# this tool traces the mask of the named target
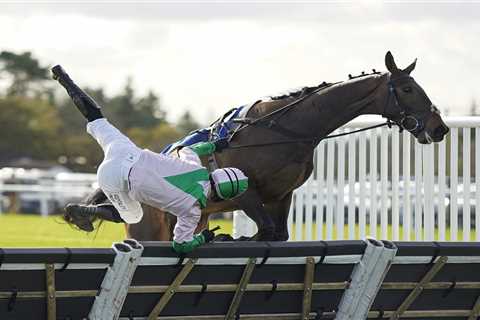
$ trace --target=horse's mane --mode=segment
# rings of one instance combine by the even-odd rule
[[[302,87],[298,89],[289,90],[285,93],[280,95],[276,95],[270,96],[268,97],[272,100],[281,100],[287,98],[295,98],[297,99],[316,90],[326,86],[331,85],[330,84],[326,82],[322,82],[321,84],[314,86],[308,86]]]
[[[315,86],[307,86],[291,90],[287,90],[287,93],[282,94],[269,96],[270,100],[281,100],[287,98],[293,98],[297,99],[316,90],[326,87],[328,87],[334,83],[329,83],[325,81]],[[367,73],[363,72],[361,74],[356,76],[348,75],[349,80],[372,75],[382,74],[374,69],[373,68],[371,73]]]

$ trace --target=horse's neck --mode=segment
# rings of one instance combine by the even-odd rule
[[[364,114],[382,114],[383,110],[382,106],[386,103],[387,89],[386,85],[387,79],[387,74],[368,76],[351,81],[338,84],[313,95],[311,99],[306,99],[304,107],[297,113],[290,114],[298,119],[291,119],[292,123],[296,123],[300,132],[311,133],[320,138],[325,136],[357,117]]]

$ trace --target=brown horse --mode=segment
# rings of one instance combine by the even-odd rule
[[[258,232],[252,239],[269,241],[274,240],[280,241],[288,239],[287,219],[293,191],[304,183],[312,173],[314,149],[322,139],[339,127],[360,115],[367,114],[380,115],[392,121],[415,136],[420,143],[440,142],[449,129],[442,120],[438,111],[424,91],[409,74],[415,69],[416,60],[404,70],[397,68],[392,55],[389,51],[385,57],[386,66],[389,72],[372,74],[356,77],[341,83],[322,85],[279,98],[259,102],[252,107],[247,115],[248,121],[233,137],[229,148],[215,155],[219,167],[231,166],[241,169],[249,178],[250,183],[248,191],[236,200],[217,203],[210,203],[202,213],[203,218],[199,230],[207,225],[208,214],[241,209],[257,224]],[[126,226],[129,236],[141,240],[170,240],[175,220],[172,216],[152,207],[144,206],[144,218],[140,223]]]

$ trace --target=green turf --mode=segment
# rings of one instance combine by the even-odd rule
[[[107,223],[103,223],[98,230],[91,233],[80,231],[71,227],[61,220],[60,216],[41,217],[36,215],[14,214],[2,214],[0,217],[0,228],[1,232],[0,241],[0,247],[110,247],[112,242],[119,241],[125,238],[125,231],[122,224]],[[219,232],[232,234],[232,222],[229,220],[210,220],[210,226],[214,227],[218,225],[222,228]],[[458,231],[457,241],[463,241],[463,236],[462,229]],[[316,225],[313,223],[312,230],[313,239],[316,239]],[[388,225],[388,238],[391,239],[392,235],[392,228]],[[344,238],[348,238],[348,226],[344,227]],[[376,238],[381,238],[381,230],[378,226]],[[475,241],[475,233],[473,230],[470,235],[470,240]],[[446,229],[447,240],[450,240],[450,230]],[[358,238],[358,226],[355,226],[355,238]],[[400,239],[403,239],[403,230],[400,226]],[[303,239],[305,239],[305,224],[302,229]],[[292,227],[292,237],[295,237],[295,226]],[[326,237],[326,227],[323,225],[323,236]],[[333,239],[337,238],[336,228],[333,233]],[[435,239],[438,240],[438,229],[435,232]],[[414,240],[414,235],[412,231],[410,240]]]
[[[291,231],[291,238],[298,240],[307,240],[306,229],[305,225],[303,225],[302,230],[302,239],[296,239],[296,229],[294,224]],[[457,232],[457,236],[455,241],[464,241],[462,227],[460,226]],[[382,236],[381,227],[377,226],[376,230],[376,234],[373,238],[381,239],[386,238]],[[350,239],[349,234],[349,227],[345,224],[343,232],[343,239]],[[386,239],[392,239],[393,231],[391,225],[387,225],[387,235]],[[451,232],[450,228],[446,228],[445,233],[445,241],[451,241]],[[317,239],[317,229],[316,224],[312,224],[312,239]],[[475,232],[472,227],[470,234],[469,241],[478,241]],[[359,239],[359,226],[355,224],[353,239]],[[404,241],[404,231],[402,225],[399,228],[399,239]],[[410,234],[409,240],[412,241],[415,239],[415,231],[412,227]],[[434,232],[434,237],[436,241],[440,241],[439,236],[439,232],[436,228]],[[332,239],[337,239],[337,231],[336,226],[332,233]],[[327,230],[325,225],[323,225],[322,232],[323,238],[326,238],[326,234]],[[368,224],[366,227],[366,236],[370,235],[370,227]],[[420,231],[423,235],[425,231],[423,228]]]
[[[41,217],[36,215],[14,214],[0,214],[0,228],[1,232],[0,241],[0,247],[110,247],[113,241],[120,241],[126,237],[125,230],[123,224],[103,223],[98,230],[91,233],[88,233],[75,229],[63,222],[60,216]],[[232,222],[225,220],[214,220],[210,222],[211,227],[221,225],[221,233],[231,233],[232,227]]]

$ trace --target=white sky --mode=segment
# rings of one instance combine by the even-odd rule
[[[160,3],[151,2],[42,2],[14,3],[0,1],[0,50],[31,51],[44,63],[62,65],[81,86],[105,86],[110,93],[120,89],[129,75],[133,76],[135,88],[142,92],[151,89],[161,96],[163,105],[172,121],[189,108],[202,123],[209,122],[231,107],[247,103],[260,97],[290,88],[330,81],[344,80],[349,73],[355,74],[375,68],[384,71],[384,54],[391,49],[399,66],[405,67],[418,57],[417,69],[412,74],[434,102],[443,110],[448,107],[451,114],[460,115],[467,112],[473,98],[480,98],[478,86],[480,71],[480,3],[468,2],[459,3],[426,1],[379,2],[375,1],[341,2],[283,2],[279,1],[245,2],[203,2],[199,1]]]

